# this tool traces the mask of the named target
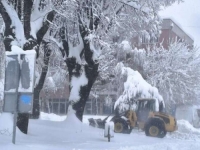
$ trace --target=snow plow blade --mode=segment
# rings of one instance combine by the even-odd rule
[[[88,119],[89,123],[89,125],[95,127],[103,129],[105,128],[105,124],[107,119],[109,116],[107,117],[106,118],[102,120],[103,119],[96,119],[90,118]]]
[[[115,120],[117,117],[116,116],[109,118],[111,116],[106,117],[106,118],[102,120],[103,119],[98,119],[90,118],[88,119],[89,123],[89,125],[95,127],[103,129],[105,129],[105,126],[106,122]],[[129,128],[125,129],[122,130],[122,131],[119,132],[113,131],[117,133],[130,134],[132,130],[132,128]]]

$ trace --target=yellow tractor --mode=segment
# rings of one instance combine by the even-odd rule
[[[118,133],[131,133],[132,129],[136,127],[145,131],[145,134],[148,136],[163,138],[166,134],[168,132],[172,132],[176,130],[177,129],[177,125],[176,120],[173,116],[166,114],[163,111],[163,103],[158,104],[158,102],[154,99],[140,99],[136,101],[136,107],[135,111],[129,110],[121,114],[113,116],[109,121],[110,116],[109,118],[109,116],[104,119],[105,120],[98,119],[94,119],[90,118],[89,121],[91,126],[99,127],[100,128],[104,128],[105,124],[105,122],[110,121],[113,121],[115,126],[114,127],[115,132]]]

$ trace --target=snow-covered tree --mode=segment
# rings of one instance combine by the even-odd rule
[[[153,98],[157,100],[159,102],[163,101],[163,99],[161,95],[159,93],[157,88],[152,86],[147,82],[146,82],[138,71],[134,71],[133,69],[124,66],[123,63],[119,63],[116,67],[115,69],[118,76],[121,77],[122,83],[124,79],[124,85],[123,83],[124,89],[124,90],[122,94],[120,96],[115,103],[115,109],[119,110],[117,111],[122,111],[122,112],[126,110],[133,109],[132,107],[133,107],[136,101],[137,100],[141,98]]]
[[[177,104],[191,103],[197,101],[199,96],[199,86],[198,84],[200,80],[200,71],[199,67],[200,63],[200,54],[197,48],[190,49],[183,43],[179,42],[175,42],[170,45],[168,50],[166,50],[161,47],[147,53],[147,57],[144,65],[145,71],[147,75],[147,79],[150,83],[158,88],[164,99],[166,104],[168,107]]]
[[[99,1],[91,0],[92,1],[84,0],[77,0],[75,1],[65,1],[61,8],[57,10],[64,20],[67,22],[67,26],[61,22],[60,27],[61,25],[60,31],[61,41],[58,42],[62,50],[63,57],[67,64],[69,73],[70,84],[71,90],[69,99],[71,103],[77,117],[82,120],[83,111],[90,91],[98,75],[99,64],[102,57],[99,56],[108,54],[108,50],[104,49],[105,45],[109,47],[113,44],[113,37],[118,37],[122,33],[124,34],[119,38],[123,38],[125,37],[129,39],[134,34],[139,30],[141,34],[147,28],[149,29],[148,34],[149,36],[153,37],[157,36],[159,29],[159,18],[157,14],[160,6],[166,6],[176,1],[176,0],[161,1],[155,0],[132,1],[122,0],[97,0]],[[109,60],[112,57],[108,57]]]
[[[1,0],[0,3],[0,12],[4,21],[5,27],[3,37],[4,35],[4,42],[6,50],[7,51],[11,51],[11,49],[12,45],[16,45],[23,49],[24,50],[30,50],[34,49],[38,52],[39,45],[42,41],[42,39],[48,29],[50,22],[53,18],[55,13],[53,10],[51,10],[50,4],[47,4],[48,0]],[[46,3],[46,5],[42,4]]]
[[[69,74],[70,86],[71,90],[69,99],[71,103],[72,108],[79,120],[82,120],[83,111],[90,91],[99,73],[99,63],[103,63],[100,56],[105,55],[109,53],[108,59],[112,59],[110,53],[109,54],[110,48],[113,44],[113,39],[120,40],[126,38],[130,40],[130,38],[139,34],[145,34],[146,37],[154,37],[158,34],[159,24],[159,18],[157,15],[160,6],[167,6],[178,0],[59,0],[2,0],[0,3],[0,12],[5,22],[4,41],[5,47],[7,51],[11,50],[12,45],[16,45],[25,50],[35,49],[38,53],[39,46],[43,38],[49,27],[50,22],[54,19],[54,28],[50,34],[59,46],[63,56],[63,58],[67,65]],[[44,77],[42,78],[41,84],[43,86]],[[52,3],[55,11],[52,11]],[[56,11],[58,15],[54,17]],[[114,61],[111,61],[111,67],[112,65]]]
[[[145,54],[143,50],[135,50],[134,48],[139,46],[143,37],[148,41],[152,40],[156,40],[159,35],[160,31],[160,27],[161,21],[160,17],[158,16],[158,12],[161,6],[165,7],[171,4],[176,1],[161,1],[153,0],[132,1],[123,0],[113,3],[110,1],[106,3],[113,5],[109,8],[113,9],[118,8],[118,10],[110,16],[108,12],[106,16],[106,20],[104,26],[108,23],[108,27],[106,30],[104,29],[101,30],[101,34],[105,32],[107,34],[102,36],[105,37],[101,39],[101,43],[103,43],[105,49],[101,49],[101,54],[99,58],[99,75],[97,80],[102,82],[96,82],[97,85],[103,83],[105,88],[101,89],[107,91],[105,83],[112,81],[118,82],[117,76],[115,76],[113,69],[118,62],[123,62],[127,66],[131,67],[132,69],[137,70],[144,76],[143,70],[143,66]],[[115,84],[120,85],[119,82]],[[107,63],[100,63],[105,62]]]

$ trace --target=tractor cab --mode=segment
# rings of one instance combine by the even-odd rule
[[[159,102],[155,99],[140,99],[136,101],[136,110],[137,118],[137,122],[139,126],[139,128],[143,129],[146,121],[150,118],[154,116],[155,116],[155,114],[159,113],[163,113],[164,111],[164,106],[163,102]]]
[[[136,104],[137,102],[137,110],[140,110],[145,109],[151,111],[156,111],[156,100],[154,99],[141,99],[137,100]]]
[[[150,112],[155,112],[159,110],[156,110],[156,100],[154,99],[140,99],[135,103],[137,103],[136,106],[137,106],[136,108],[136,112],[138,119],[139,122],[145,122],[148,118]]]

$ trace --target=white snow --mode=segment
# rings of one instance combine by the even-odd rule
[[[70,87],[71,85],[71,90],[69,98],[69,101],[77,102],[80,98],[79,94],[81,86],[83,86],[87,84],[88,83],[88,79],[86,77],[84,69],[82,67],[82,73],[80,77],[77,77],[73,76],[71,80],[71,84]]]
[[[101,52],[100,48],[96,45],[94,45],[98,42],[96,40],[99,38],[94,34],[90,34],[85,38],[88,39],[90,46],[91,51],[92,49],[93,54],[92,58],[94,59],[92,60],[98,60],[99,56],[100,58]]]
[[[168,134],[168,137],[176,139],[192,140],[195,141],[198,139],[200,139],[200,130],[199,128],[195,128],[186,120],[179,120],[177,121],[178,129],[176,132],[170,134],[170,137]]]
[[[7,0],[2,0],[2,4],[3,4],[6,10],[6,11],[10,17],[12,22],[11,27],[12,25],[16,38],[17,41],[13,41],[11,44],[13,45],[17,45],[21,47],[23,46],[26,41],[26,38],[24,36],[24,29],[22,24],[17,14],[17,13],[12,6],[8,4],[9,3],[5,1]]]
[[[132,48],[129,42],[130,41],[125,40],[121,42],[122,49],[125,51],[130,51]]]
[[[0,112],[0,137],[2,133],[2,135],[11,135],[12,134],[13,124],[13,115],[10,113],[3,113],[1,114]]]
[[[177,150],[181,148],[183,150],[196,150],[200,149],[200,130],[196,128],[193,132],[193,127],[189,124],[183,120],[179,121],[178,120],[179,130],[172,133],[168,133],[166,137],[162,139],[158,138],[154,138],[145,136],[144,132],[137,130],[133,130],[131,134],[119,134],[115,133],[113,138],[111,138],[111,142],[107,142],[107,138],[104,138],[104,130],[102,129],[94,128],[89,126],[84,122],[78,130],[74,130],[74,122],[70,123],[71,119],[62,121],[63,117],[55,115],[42,113],[40,120],[30,120],[29,125],[29,131],[27,136],[23,134],[17,130],[16,141],[16,145],[12,144],[12,137],[10,134],[6,134],[0,129],[0,146],[1,150],[65,150]],[[12,119],[11,115],[8,114],[3,117],[0,114],[0,126],[3,124],[5,128],[9,128],[8,126]],[[185,126],[187,131],[190,130],[194,133],[195,131],[195,136],[182,130],[182,126]],[[84,120],[90,117],[102,118],[106,116],[83,116]],[[183,134],[188,137],[189,138],[181,138]],[[44,116],[46,119],[42,120]],[[49,121],[53,119],[55,121]]]
[[[43,24],[43,19],[45,18],[40,17],[42,18],[37,18],[37,19],[31,22],[31,33],[30,33],[36,40],[36,37],[37,39],[36,34],[39,30]],[[31,20],[33,20],[32,17],[34,15],[31,15]]]
[[[33,10],[31,16],[31,33],[30,33],[35,39],[36,37],[36,35],[40,28],[42,27],[45,17],[50,10],[50,7],[45,7],[47,8],[43,11],[39,11],[38,9],[40,4],[40,1],[34,0]],[[50,2],[52,1],[48,1],[48,4],[52,3]]]
[[[199,107],[194,105],[181,105],[183,106],[179,106],[176,108],[176,112],[175,115],[176,119],[180,120],[184,119],[182,120],[186,120],[195,127],[200,127],[200,117],[198,115],[197,109],[199,109]]]
[[[160,102],[161,100],[164,104],[162,96],[159,93],[157,88],[150,85],[150,84],[146,82],[138,71],[134,71],[134,70],[128,67],[126,67],[121,63],[119,63],[116,67],[116,69],[120,71],[121,70],[123,76],[123,74],[127,75],[127,78],[125,83],[124,84],[124,90],[123,94],[119,97],[115,104],[115,109],[118,105],[121,110],[127,109],[130,106],[126,103],[124,102],[129,101],[133,98],[135,98],[139,93],[139,97],[137,98],[153,98],[156,100]],[[156,103],[156,109],[158,112],[158,103]]]
[[[42,112],[40,114],[40,120],[54,121],[64,121],[65,120],[67,116],[59,116],[55,114],[51,113],[49,114]]]
[[[184,133],[188,133],[199,134],[200,136],[200,130],[196,128],[193,127],[188,121],[184,120],[179,120],[178,123],[178,131]]]
[[[15,45],[14,44],[11,48],[11,51],[6,51],[6,55],[13,55],[26,54],[36,54],[36,51],[34,50],[29,50],[25,51],[21,48]]]

